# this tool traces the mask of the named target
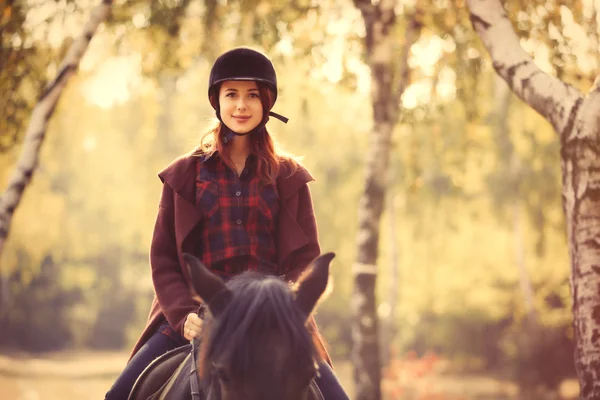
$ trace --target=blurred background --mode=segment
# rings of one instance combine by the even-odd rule
[[[320,306],[317,317],[343,383],[352,394],[351,325],[352,265],[356,258],[358,200],[364,185],[365,160],[372,124],[371,73],[365,62],[364,20],[351,0],[295,1],[137,0],[115,1],[109,21],[100,27],[53,115],[35,175],[17,211],[0,262],[0,399],[102,398],[123,365],[144,324],[152,297],[148,252],[161,186],[156,173],[178,156],[194,148],[214,115],[206,97],[208,73],[217,54],[236,45],[248,45],[267,53],[277,68],[280,91],[274,111],[291,118],[287,125],[272,120],[268,127],[282,148],[300,157],[317,180],[311,185],[323,250],[338,253],[333,265],[334,291]],[[533,387],[539,399],[575,399],[578,391],[574,378],[568,250],[561,201],[559,140],[549,124],[522,102],[497,78],[490,61],[470,23],[463,0],[431,0],[422,16],[422,30],[408,57],[412,78],[401,99],[400,120],[394,128],[388,191],[381,223],[377,294],[384,376],[382,387],[387,399],[518,399],[520,388]],[[96,0],[0,0],[0,182],[5,186],[17,160],[31,111],[45,84],[54,77],[64,54],[87,20]],[[508,0],[505,5],[523,46],[543,70],[586,92],[599,67],[597,10],[600,2],[591,0]],[[397,46],[403,46],[406,26],[403,16],[415,6],[415,1],[398,1]]]

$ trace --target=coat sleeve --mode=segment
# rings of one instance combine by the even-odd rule
[[[320,255],[320,248],[318,236],[318,232],[316,219],[314,211],[311,193],[308,184],[304,184],[299,190],[298,195],[297,221],[303,232],[308,240],[308,244],[294,252],[291,263],[289,265],[293,266],[290,270],[285,273],[285,279],[289,281],[295,282],[313,260]]]
[[[150,261],[152,273],[153,286],[161,309],[171,327],[182,334],[183,326],[186,318],[189,313],[197,311],[199,305],[194,299],[181,269],[178,256],[175,236],[174,215],[174,192],[166,182],[163,187],[159,208],[152,239],[150,253]]]

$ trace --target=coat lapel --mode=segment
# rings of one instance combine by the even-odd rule
[[[305,184],[313,180],[313,179],[306,169],[299,167],[294,173],[290,175],[289,163],[283,164],[279,175],[277,179],[277,183],[280,201],[280,208],[278,220],[277,240],[278,258],[278,262],[280,266],[284,265],[286,259],[295,251],[310,243],[297,221],[298,205],[297,192]]]
[[[280,199],[285,202],[295,195],[302,186],[307,183],[314,180],[314,179],[304,167],[300,166],[299,165],[292,175],[289,161],[281,164],[281,166],[279,174],[277,178],[277,183]]]
[[[159,174],[160,179],[171,186],[174,192],[174,204],[175,232],[177,247],[181,253],[183,243],[186,238],[194,228],[201,221],[201,215],[195,206],[195,192],[196,164],[198,157],[186,155],[175,161],[168,167]]]
[[[201,220],[201,215],[193,204],[178,194],[176,192],[175,207],[175,215],[176,237],[177,245],[178,249],[182,250],[184,241],[194,228]]]

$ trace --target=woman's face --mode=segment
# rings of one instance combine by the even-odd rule
[[[257,126],[263,120],[263,107],[261,101],[257,84],[253,81],[226,81],[221,84],[219,94],[220,115],[222,120],[225,125],[235,132],[241,134],[248,133]]]

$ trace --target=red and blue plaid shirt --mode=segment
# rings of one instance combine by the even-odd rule
[[[244,170],[239,175],[224,163],[217,152],[199,158],[197,163],[196,186],[196,206],[203,218],[199,226],[201,241],[198,245],[197,254],[203,263],[215,273],[226,279],[232,276],[248,270],[260,271],[271,274],[277,274],[277,255],[275,239],[276,223],[279,210],[279,198],[276,184],[261,183],[256,171],[257,159],[255,155],[249,155]],[[181,343],[181,335],[173,331],[167,323],[159,331]]]
[[[248,270],[260,271],[273,274],[277,273],[277,255],[275,239],[276,223],[279,207],[279,198],[276,185],[261,182],[256,171],[257,159],[255,155],[250,155],[243,170],[239,176],[221,160],[220,156],[216,152],[198,159],[197,168],[196,191],[196,206],[203,217],[200,228],[201,242],[198,254],[202,262],[213,271],[226,278]]]

